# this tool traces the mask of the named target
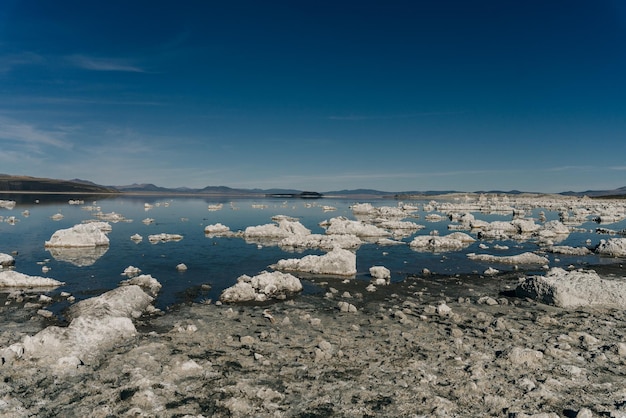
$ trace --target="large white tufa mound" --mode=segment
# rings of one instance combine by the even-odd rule
[[[8,254],[0,253],[0,268],[5,267],[13,266],[15,264],[15,260],[14,257]]]
[[[220,301],[232,303],[252,301],[261,302],[272,299],[284,299],[288,296],[301,291],[302,287],[300,280],[291,274],[278,272],[264,272],[252,277],[245,275],[240,276],[235,285],[224,290],[220,296]]]
[[[97,364],[100,354],[136,334],[136,329],[132,320],[148,310],[153,299],[141,286],[147,284],[153,288],[159,287],[151,277],[147,279],[138,284],[127,284],[96,297],[84,300],[70,307],[66,314],[71,321],[68,327],[49,326],[33,336],[25,336],[22,341],[5,348],[0,348],[0,356],[3,362],[15,362],[17,368],[21,364],[42,367],[50,367],[55,370],[55,374],[76,373],[83,364]]]
[[[416,236],[409,244],[412,249],[419,250],[431,251],[435,252],[440,251],[447,251],[460,250],[468,246],[476,240],[469,235],[461,232],[455,232],[445,236],[434,236],[426,235]]]
[[[611,280],[603,279],[593,270],[566,271],[560,268],[551,268],[545,276],[530,276],[516,288],[516,294],[521,297],[527,297],[538,300],[543,303],[565,308],[572,308],[590,306],[607,308],[626,309],[626,282],[624,278]]]
[[[345,276],[352,276],[356,274],[356,254],[348,250],[337,247],[331,251],[323,255],[309,255],[299,259],[283,259],[270,267],[277,270],[293,271],[297,271],[315,274],[323,274]]]
[[[55,232],[51,237],[49,241],[45,241],[45,247],[86,247],[109,246],[109,240],[103,231],[109,231],[111,228],[107,222],[94,222],[85,224],[79,224],[67,229],[62,229]]]
[[[6,270],[4,271],[0,270],[0,288],[5,287],[21,287],[28,288],[51,287],[56,287],[61,286],[65,283],[49,278],[36,276],[31,276],[11,270]]]
[[[596,246],[595,251],[597,254],[615,257],[621,257],[626,256],[626,238],[615,238],[607,240],[601,240],[599,244]]]
[[[548,264],[549,260],[545,257],[540,256],[531,252],[526,252],[521,254],[509,256],[498,256],[486,254],[479,254],[471,253],[467,254],[467,257],[472,260],[478,261],[508,264]]]

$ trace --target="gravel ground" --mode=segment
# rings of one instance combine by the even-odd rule
[[[8,362],[0,366],[0,416],[7,417],[231,417],[257,416],[296,417],[433,417],[503,416],[508,417],[626,417],[626,311],[589,308],[566,310],[515,297],[514,290],[523,272],[489,277],[413,277],[368,293],[363,282],[317,281],[328,292],[261,306],[246,305],[182,304],[161,315],[137,319],[137,335],[105,351],[94,353],[91,359],[71,373],[57,376],[51,368],[30,365],[24,361]],[[54,322],[37,314],[38,307],[28,301],[7,303],[5,294],[2,304],[1,348]],[[624,276],[621,265],[596,268],[600,274]]]

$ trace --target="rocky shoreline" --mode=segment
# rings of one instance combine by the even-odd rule
[[[367,293],[365,281],[317,280],[327,294],[303,295],[275,303],[235,305],[208,303],[180,305],[165,313],[151,311],[131,315],[137,332],[112,344],[103,345],[73,367],[60,371],[58,367],[27,359],[4,360],[0,370],[0,415],[8,417],[185,417],[277,416],[298,417],[448,416],[563,417],[626,417],[626,310],[595,307],[559,308],[514,295],[524,272],[512,272],[489,277],[474,275],[451,277],[427,277],[420,274]],[[40,316],[35,296],[24,295],[22,303],[8,301],[5,293],[2,302],[2,327],[0,347],[5,347],[54,324],[55,319]],[[593,267],[603,278],[621,280],[624,267],[618,264]]]

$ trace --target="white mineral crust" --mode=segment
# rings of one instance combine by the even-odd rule
[[[0,288],[5,287],[57,287],[62,285],[65,283],[49,278],[35,276],[31,276],[12,270],[0,270]]]
[[[236,284],[224,290],[220,296],[220,301],[233,303],[236,302],[255,301],[260,302],[270,299],[283,299],[287,296],[302,291],[302,286],[300,280],[289,273],[276,272],[264,272],[252,277],[247,275],[243,275],[238,278]]]
[[[594,270],[585,270],[569,271],[554,267],[544,276],[530,276],[516,288],[516,294],[521,297],[529,297],[544,303],[565,308],[572,308],[588,306],[594,306],[607,308],[626,309],[626,282],[624,278],[616,279],[603,279]]]
[[[305,272],[315,274],[324,274],[346,276],[351,276],[356,274],[356,254],[348,250],[336,247],[331,251],[323,255],[309,255],[299,259],[285,259],[279,260],[277,264],[270,266],[272,268],[278,270]]]
[[[79,224],[67,229],[57,230],[51,237],[49,241],[45,241],[45,247],[85,247],[108,246],[110,241],[102,230],[110,230],[110,225],[105,222],[92,222],[94,223]]]

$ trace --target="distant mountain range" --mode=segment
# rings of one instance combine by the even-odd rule
[[[190,188],[186,187],[168,188],[157,186],[153,184],[135,184],[119,186],[105,186],[81,179],[63,180],[25,176],[16,176],[5,174],[0,174],[0,192],[43,193],[131,194],[176,195],[182,194],[197,195],[236,196],[247,196],[272,195],[278,197],[287,196],[300,197],[317,193],[293,189],[248,189],[232,188],[224,186],[209,186],[202,188]],[[505,191],[496,190],[467,192],[450,190],[438,191],[415,191],[389,192],[370,189],[353,189],[322,192],[323,196],[378,197],[396,197],[400,198],[437,196],[441,195],[471,193],[500,194],[518,195],[525,194],[544,194],[532,192],[522,192],[517,190]],[[589,190],[581,192],[567,191],[558,194],[566,196],[576,196],[626,198],[626,186],[617,189],[607,190]]]

